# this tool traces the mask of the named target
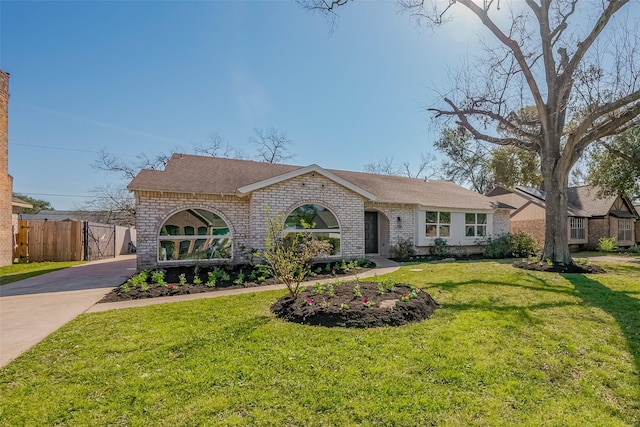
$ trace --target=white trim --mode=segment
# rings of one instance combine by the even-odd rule
[[[238,188],[238,195],[243,196],[260,189],[309,173],[315,172],[320,174],[327,178],[372,201],[376,200],[377,196],[349,182],[326,170],[315,164],[314,164],[280,175],[261,181]]]
[[[427,205],[417,205],[416,209],[419,211],[439,211],[455,213],[461,213],[459,212],[466,213],[494,213],[498,209],[482,208],[475,208],[471,207],[459,208],[439,207]]]

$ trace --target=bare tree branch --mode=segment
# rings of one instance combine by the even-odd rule
[[[291,159],[295,156],[290,152],[290,148],[294,142],[288,138],[285,132],[272,128],[266,130],[258,128],[254,128],[254,135],[249,138],[250,143],[256,146],[258,153],[258,160],[268,163],[281,163]]]

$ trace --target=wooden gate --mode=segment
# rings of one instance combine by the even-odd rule
[[[78,261],[83,260],[83,247],[82,243],[83,225],[82,221],[69,221],[23,220],[19,222],[17,257],[20,261],[38,262],[51,261],[55,262],[66,261]]]
[[[96,223],[84,222],[84,248],[85,260],[90,261],[115,257],[115,239],[116,230],[114,225],[109,225]]]

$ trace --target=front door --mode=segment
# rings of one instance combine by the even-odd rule
[[[378,253],[378,212],[365,212],[365,253]]]

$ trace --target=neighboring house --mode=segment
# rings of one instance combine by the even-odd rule
[[[116,225],[127,227],[131,226],[128,215],[121,212],[103,211],[73,210],[75,211],[51,210],[42,210],[36,214],[22,214],[20,219],[29,220],[44,220],[53,221],[76,220],[88,221],[96,223]]]
[[[598,240],[603,237],[615,237],[620,247],[628,247],[636,244],[637,238],[635,234],[636,224],[640,218],[636,210],[630,200],[622,196],[617,196],[598,198],[596,189],[590,186],[570,187],[567,192],[568,205],[567,210],[567,229],[570,246],[595,248],[598,244]],[[521,232],[526,232],[532,235],[541,242],[544,242],[545,226],[545,195],[544,191],[522,186],[516,186],[512,191],[502,187],[496,187],[486,195],[495,200],[511,205],[514,209],[511,214],[511,229],[512,233]]]
[[[479,252],[486,237],[506,234],[509,229],[509,210],[499,206],[493,200],[447,181],[436,181],[336,170],[328,170],[314,164],[305,167],[180,154],[174,154],[163,170],[142,170],[127,187],[135,194],[137,208],[138,268],[194,262],[204,258],[218,262],[245,262],[242,255],[250,249],[263,249],[265,245],[267,218],[280,213],[285,215],[284,234],[299,231],[304,220],[314,226],[310,231],[318,238],[330,241],[334,247],[332,258],[359,258],[369,254],[389,256],[392,245],[410,241],[419,253],[429,253],[437,237],[443,238],[454,251]]]

